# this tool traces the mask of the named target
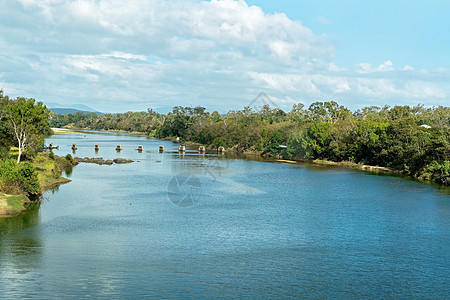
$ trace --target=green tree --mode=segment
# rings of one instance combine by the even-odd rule
[[[272,136],[265,147],[264,148],[264,152],[272,156],[276,156],[280,154],[281,151],[280,146],[280,145],[282,141],[282,137],[280,133],[277,132],[272,135]]]
[[[29,196],[37,196],[41,195],[41,189],[39,184],[36,170],[34,166],[29,162],[22,162],[18,164],[12,159],[7,159],[5,160],[0,160],[0,190],[7,193],[12,194],[25,194]]]
[[[35,99],[18,98],[14,100],[12,100],[6,97],[2,97],[0,106],[2,117],[6,119],[5,126],[15,139],[15,143],[19,150],[17,161],[19,163],[24,152],[31,153],[36,152],[43,142],[45,134],[50,130],[48,121],[50,112],[40,101],[36,103]]]
[[[261,135],[261,138],[257,140],[256,150],[258,151],[262,151],[264,150],[264,146],[266,145],[268,137],[268,132],[266,128],[263,128]]]
[[[331,140],[330,135],[330,123],[320,121],[313,124],[308,130],[308,134],[310,145],[309,145],[313,152],[315,158],[327,158],[328,156],[329,145]]]
[[[6,128],[5,120],[0,119],[0,158],[7,156],[8,152],[10,148],[13,144],[13,139],[7,127]]]
[[[7,120],[5,115],[1,114],[0,115],[0,158],[2,158],[6,157],[8,153],[10,148],[13,144],[14,141],[10,131],[8,129],[6,125]],[[1,104],[9,99],[8,97],[3,95],[3,91],[1,89],[0,92],[0,113],[1,111]]]

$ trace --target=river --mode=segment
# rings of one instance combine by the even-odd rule
[[[179,144],[138,135],[97,132],[84,133],[54,135],[46,140],[60,147],[53,152],[58,155],[72,154],[71,143],[77,143],[77,156],[112,158],[121,157],[134,159],[132,164],[99,165],[82,163],[66,174],[73,181],[45,194],[42,204],[17,217],[0,219],[0,298],[224,298],[447,298],[449,294],[450,220],[450,191],[415,181],[393,176],[382,176],[344,168],[303,164],[281,164],[268,161],[248,160],[215,153],[200,154],[192,148],[182,155],[177,152]],[[118,143],[124,148],[119,154],[114,150]],[[158,145],[165,145],[165,153],[159,153]],[[100,144],[99,153],[94,153],[94,144]],[[137,145],[143,145],[143,152],[136,151]]]

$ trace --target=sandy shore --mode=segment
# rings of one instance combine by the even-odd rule
[[[69,130],[70,129],[58,128],[51,128],[51,130],[55,133],[67,133]]]

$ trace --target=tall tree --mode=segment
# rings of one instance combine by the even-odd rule
[[[19,98],[12,100],[7,97],[2,97],[0,106],[1,110],[1,116],[6,120],[5,125],[13,136],[19,149],[19,152],[17,162],[19,163],[22,155],[24,151],[35,152],[42,143],[44,138],[45,133],[49,130],[49,126],[48,122],[50,111],[41,102],[37,102],[33,99]]]
[[[2,114],[0,114],[0,157],[2,157],[6,156],[9,151],[10,147],[13,145],[14,141],[13,137],[7,127],[6,124],[7,119],[5,118],[7,117]],[[8,99],[8,96],[4,96],[2,90],[0,90],[0,105],[4,102],[3,98]],[[1,111],[1,105],[0,107],[0,113]]]

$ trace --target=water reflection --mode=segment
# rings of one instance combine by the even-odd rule
[[[58,185],[56,186],[55,186],[48,190],[46,191],[52,194],[54,194],[58,192],[60,188],[60,186]]]
[[[24,291],[23,286],[28,284],[32,281],[37,280],[35,273],[40,267],[42,259],[43,245],[39,225],[39,204],[32,207],[27,211],[18,216],[12,217],[0,218],[0,291],[3,297],[17,297],[22,294],[12,292],[17,289]],[[8,289],[4,289],[1,284],[8,281]]]
[[[40,205],[38,204],[32,204],[28,210],[18,216],[10,217],[0,217],[0,236],[4,237],[10,235],[12,235],[18,232],[36,225],[39,223],[39,214],[38,210]]]
[[[64,172],[65,176],[70,178],[70,177],[72,174],[73,170],[73,166],[68,166],[64,168]]]

